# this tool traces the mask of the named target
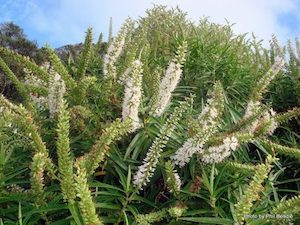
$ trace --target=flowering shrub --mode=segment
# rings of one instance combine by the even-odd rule
[[[0,224],[67,224],[192,224],[261,224],[299,222],[298,170],[300,151],[297,147],[297,133],[286,137],[282,127],[288,125],[291,120],[297,121],[300,111],[297,107],[277,113],[268,98],[268,88],[289,70],[286,66],[284,51],[273,39],[272,55],[253,40],[251,44],[241,36],[233,37],[230,27],[217,25],[204,20],[198,25],[191,23],[179,9],[168,10],[160,5],[146,12],[147,16],[137,21],[127,20],[117,35],[105,44],[105,52],[99,53],[99,43],[93,45],[92,30],[88,29],[82,51],[67,62],[62,61],[51,48],[47,47],[48,61],[41,67],[29,59],[0,46],[0,68],[12,82],[22,97],[23,102],[13,102],[6,96],[0,96]],[[19,80],[1,57],[10,58],[24,67],[25,81]],[[275,216],[278,220],[262,219],[263,215]],[[294,138],[295,146],[285,145]],[[259,217],[257,221],[252,218]]]

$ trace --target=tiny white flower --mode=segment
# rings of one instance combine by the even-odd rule
[[[211,118],[216,118],[218,116],[218,112],[216,108],[211,108],[210,110],[210,114]]]
[[[139,119],[138,115],[139,111],[139,107],[142,95],[142,63],[138,60],[137,60],[132,63],[132,67],[128,72],[124,78],[123,77],[125,84],[125,91],[122,110],[122,116],[123,120],[127,119],[127,118],[131,119],[132,132],[133,132],[140,127]]]

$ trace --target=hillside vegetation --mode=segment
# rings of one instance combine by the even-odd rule
[[[243,224],[256,225],[300,223],[300,169],[299,130],[300,100],[300,41],[289,42],[286,47],[280,46],[274,35],[269,48],[265,48],[255,37],[234,34],[231,24],[225,25],[215,24],[204,18],[193,24],[180,9],[169,9],[163,6],[155,6],[138,20],[127,19],[116,36],[103,41],[101,35],[95,43],[91,27],[87,31],[82,45],[61,47],[57,52],[47,45],[32,55],[18,51],[7,45],[0,45],[0,74],[9,86],[3,85],[0,100],[0,224],[70,224],[74,225],[127,224],[145,225],[154,224],[186,225],[191,224]]]

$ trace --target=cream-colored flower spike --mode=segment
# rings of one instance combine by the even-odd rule
[[[142,67],[143,65],[139,60],[135,60],[132,64],[130,71],[126,74],[127,76],[123,78],[125,83],[125,91],[123,104],[122,111],[122,119],[125,120],[128,118],[131,120],[131,125],[132,127],[131,132],[133,132],[140,127],[138,114],[139,112],[139,107],[142,95],[142,75],[143,71]]]
[[[170,101],[172,94],[180,80],[182,73],[182,69],[187,49],[187,43],[184,41],[183,43],[178,49],[176,57],[171,61],[160,84],[158,98],[157,97],[157,102],[154,104],[152,109],[150,113],[154,116],[161,116],[165,110]]]
[[[133,23],[132,19],[127,19],[125,23],[124,23],[115,39],[112,42],[108,48],[107,53],[104,57],[103,72],[105,78],[111,78],[115,79],[117,75],[115,63],[121,54],[125,44],[125,40],[130,28]]]
[[[64,95],[66,91],[66,88],[64,80],[63,80],[59,74],[54,71],[55,70],[50,69],[50,75],[49,84],[48,103],[48,107],[50,115],[50,117],[53,117],[58,111]]]
[[[171,158],[176,166],[182,167],[186,165],[190,160],[195,153],[203,154],[204,150],[203,148],[205,144],[214,133],[216,133],[219,120],[223,112],[224,106],[223,89],[221,83],[217,82],[214,86],[211,98],[207,99],[207,103],[198,117],[197,121],[197,133],[193,136],[186,140],[183,145],[179,148]]]

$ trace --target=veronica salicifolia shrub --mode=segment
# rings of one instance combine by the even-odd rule
[[[162,6],[155,6],[146,16],[136,21],[129,19],[124,23],[116,37],[110,37],[108,43],[102,43],[102,38],[94,45],[92,29],[88,29],[81,52],[71,56],[68,62],[61,60],[52,48],[46,47],[48,61],[41,65],[36,64],[31,60],[0,46],[0,69],[11,80],[22,98],[22,102],[13,102],[6,96],[0,96],[0,194],[0,221],[7,224],[23,221],[32,224],[166,224],[208,223],[213,224],[253,223],[246,215],[294,213],[292,220],[297,221],[299,213],[298,198],[295,194],[299,185],[297,170],[290,172],[299,162],[300,155],[297,146],[288,146],[284,144],[290,142],[280,136],[283,125],[300,115],[299,108],[282,110],[277,112],[268,95],[269,86],[279,81],[283,74],[295,69],[294,61],[286,68],[284,52],[273,39],[273,50],[268,51],[254,40],[246,41],[243,36],[234,36],[230,26],[221,26],[204,19],[197,25],[187,20],[185,13],[176,8],[170,10]],[[25,80],[19,80],[6,63],[7,57],[24,67]],[[296,134],[288,138],[297,138]]]

